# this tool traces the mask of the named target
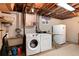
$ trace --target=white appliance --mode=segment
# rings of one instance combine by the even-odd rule
[[[28,33],[30,34],[26,34],[26,54],[28,55],[32,55],[40,52],[40,39],[37,33]]]
[[[57,44],[62,44],[66,42],[66,25],[61,24],[59,25],[53,25],[53,41],[54,39]]]
[[[38,25],[40,31],[45,31],[49,33],[51,32],[51,23],[50,18],[42,16],[39,16]]]
[[[41,52],[44,51],[52,49],[52,35],[50,34],[43,33],[39,34],[40,36],[41,42],[40,40],[41,44]]]

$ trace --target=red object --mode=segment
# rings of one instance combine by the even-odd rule
[[[21,56],[22,54],[22,49],[20,48],[18,48],[18,56]]]

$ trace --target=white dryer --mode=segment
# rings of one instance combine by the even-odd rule
[[[40,35],[40,39],[41,41],[40,40],[41,44],[41,52],[44,51],[52,49],[52,35],[51,34],[41,33],[42,34],[38,34]]]
[[[28,55],[32,55],[40,52],[40,38],[39,38],[37,33],[31,33],[29,34],[30,33],[26,34],[26,54]]]

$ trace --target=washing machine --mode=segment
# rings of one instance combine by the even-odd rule
[[[26,54],[28,55],[32,55],[40,52],[40,39],[38,34],[36,33],[29,33],[27,34],[26,35]]]
[[[41,48],[41,52],[46,51],[52,49],[52,35],[50,34],[45,33],[41,33],[40,35],[39,33],[40,37]]]

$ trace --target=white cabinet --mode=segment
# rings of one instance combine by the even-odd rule
[[[66,41],[66,35],[60,34],[62,35],[58,34],[60,35],[53,35],[53,39],[54,39],[56,43],[61,44],[65,43]]]
[[[41,51],[45,51],[51,49],[52,49],[52,38],[51,34],[40,34],[41,44]]]

